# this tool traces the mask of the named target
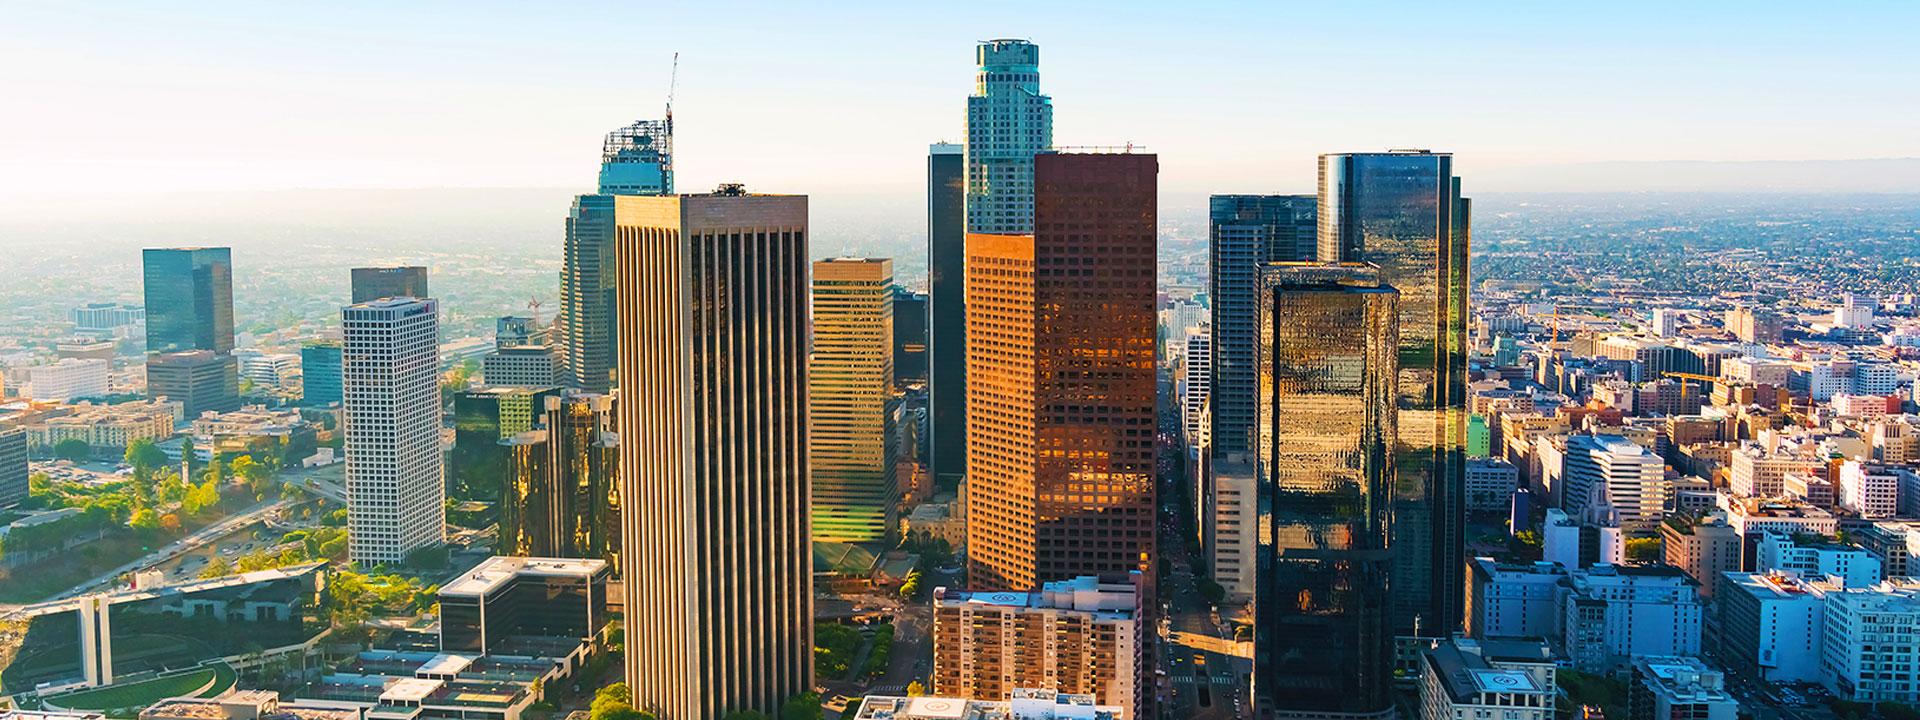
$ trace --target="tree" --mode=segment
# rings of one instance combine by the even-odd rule
[[[124,454],[124,461],[134,469],[136,478],[141,477],[168,463],[165,453],[158,448],[152,440],[143,438],[135,440],[129,443]]]
[[[73,438],[68,438],[55,444],[53,451],[54,457],[74,462],[79,462],[88,458],[92,454],[91,446],[84,440]]]
[[[819,720],[822,716],[821,698],[819,693],[809,691],[800,693],[786,700],[783,704],[779,715],[782,720]]]
[[[1637,563],[1650,563],[1660,560],[1662,550],[1661,539],[1654,537],[1647,538],[1632,538],[1627,540],[1625,544],[1625,553],[1628,560]]]
[[[196,450],[192,435],[191,434],[182,436],[182,458],[189,472],[191,471],[193,464],[197,459],[196,454]]]
[[[158,520],[159,527],[163,530],[170,533],[179,533],[183,528],[183,524],[179,516],[173,513],[167,513],[160,516]]]
[[[909,683],[905,689],[908,696],[913,697],[922,696],[926,694],[925,686],[918,680],[914,680]]]
[[[257,497],[263,495],[270,487],[273,471],[266,465],[258,462],[250,455],[241,455],[233,460],[229,466],[233,475],[248,484]]]
[[[135,530],[150,530],[157,529],[161,526],[159,516],[153,509],[143,508],[133,512],[128,523]]]
[[[216,556],[210,559],[199,575],[200,579],[210,579],[222,577],[233,574],[233,569],[223,557]]]

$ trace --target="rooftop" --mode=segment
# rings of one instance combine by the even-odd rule
[[[445,585],[440,591],[441,596],[484,596],[504,586],[509,582],[520,577],[568,578],[586,580],[607,570],[608,562],[598,559],[540,558],[495,556],[481,563],[476,567]]]
[[[1096,705],[1093,696],[1058,693],[1050,690],[1013,689],[1009,701],[991,701],[941,697],[907,697],[874,695],[865,698],[853,720],[1120,720],[1125,716],[1121,707]]]

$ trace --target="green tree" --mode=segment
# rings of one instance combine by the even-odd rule
[[[159,514],[149,508],[143,508],[133,512],[130,517],[129,525],[136,530],[154,530],[160,527]]]
[[[209,579],[223,577],[233,574],[233,567],[222,557],[216,556],[210,559],[198,576],[202,579]]]
[[[219,487],[219,481],[213,477],[209,477],[206,482],[187,490],[181,502],[183,511],[190,515],[197,514],[215,506],[220,502]]]
[[[1662,550],[1661,540],[1655,536],[1646,538],[1632,538],[1627,540],[1625,544],[1625,554],[1628,560],[1637,563],[1649,563],[1657,561],[1661,558]]]
[[[135,440],[129,443],[124,454],[124,461],[134,469],[136,477],[144,476],[165,465],[168,461],[164,452],[158,448],[152,440],[143,438]]]
[[[91,446],[84,440],[73,438],[69,438],[56,443],[53,449],[53,453],[56,458],[63,459],[73,462],[79,462],[88,458],[92,454]]]
[[[822,716],[821,697],[819,693],[809,691],[800,693],[786,700],[782,705],[780,715],[781,720],[819,720]]]
[[[235,458],[231,463],[229,467],[233,475],[248,485],[257,497],[262,496],[271,488],[271,482],[273,475],[272,469],[266,465],[258,462],[250,455],[242,455]]]

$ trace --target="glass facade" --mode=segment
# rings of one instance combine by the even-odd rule
[[[931,473],[938,488],[956,489],[966,473],[966,307],[965,303],[966,225],[966,165],[961,145],[943,143],[931,145],[928,158],[928,219],[929,333],[928,337],[930,454]]]
[[[234,349],[231,249],[223,247],[151,248],[143,251],[143,282],[147,323],[147,352],[164,353],[200,350],[228,353]]]
[[[455,394],[453,400],[455,444],[449,455],[448,497],[456,501],[476,501],[497,504],[502,503],[504,490],[514,477],[514,468],[509,462],[510,448],[503,442],[535,427],[535,415],[546,407],[546,398],[559,394],[557,389],[479,388]]]
[[[1395,457],[1390,450],[1396,427],[1395,387],[1397,292],[1378,283],[1378,270],[1365,266],[1278,264],[1263,269],[1259,343],[1262,467],[1267,468],[1257,499],[1254,698],[1261,717],[1309,715],[1390,716],[1393,652],[1389,586],[1393,566],[1391,489]]]
[[[1319,260],[1369,263],[1380,267],[1381,281],[1400,292],[1398,404],[1400,410],[1394,481],[1394,587],[1429,591],[1395,592],[1395,632],[1441,638],[1458,626],[1463,616],[1465,493],[1468,201],[1460,197],[1459,182],[1452,174],[1450,155],[1425,151],[1396,151],[1384,153],[1323,155],[1320,159]]]
[[[895,325],[892,264],[890,260],[845,258],[814,262],[812,284],[812,350],[808,367],[808,423],[811,482],[811,528],[814,541],[879,542],[893,535],[900,493],[897,481],[894,426],[894,346]]]
[[[601,194],[577,196],[566,220],[561,281],[561,311],[556,320],[555,343],[565,363],[564,381],[568,386],[591,392],[606,392],[612,387],[617,339],[615,316],[616,288],[614,246],[614,196]]]
[[[499,552],[503,555],[603,559],[616,564],[619,558],[617,473],[618,465],[618,437],[614,431],[614,402],[610,396],[593,394],[541,395],[535,401],[544,405],[539,428],[499,440],[507,471],[499,515]]]
[[[1213,363],[1211,382],[1211,439],[1216,457],[1229,453],[1250,453],[1255,450],[1256,406],[1256,329],[1260,289],[1260,269],[1265,263],[1311,261],[1315,259],[1317,198],[1311,195],[1215,195],[1210,198],[1210,286]],[[1169,328],[1176,338],[1183,328]]]
[[[360,303],[382,298],[410,297],[423,299],[431,297],[428,285],[428,268],[421,266],[392,266],[388,267],[363,267],[350,269],[352,303]]]
[[[315,342],[303,346],[301,352],[302,392],[302,404],[309,406],[323,406],[340,403],[342,399],[342,348],[339,342]]]
[[[976,47],[977,72],[975,93],[968,98],[966,207],[968,232],[1025,234],[1032,231],[1034,219],[1035,156],[1052,147],[1052,109],[1050,97],[1039,93],[1038,46],[1023,40],[1001,39],[982,42]]]

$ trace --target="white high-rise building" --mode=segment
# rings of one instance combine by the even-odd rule
[[[1895,469],[1848,459],[1842,464],[1837,492],[1837,504],[1863,518],[1872,519],[1891,518],[1898,513],[1901,478]]]
[[[1920,632],[1920,584],[1885,583],[1870,589],[1849,590],[1827,593],[1824,609],[1823,638],[1821,649],[1823,683],[1840,699],[1866,703],[1893,702],[1912,703],[1920,699],[1920,644],[1912,641]]]
[[[1033,170],[1034,156],[1052,146],[1052,109],[1050,97],[1039,93],[1038,46],[1028,41],[1014,39],[999,39],[980,42],[975,53],[978,67],[975,92],[968,99],[966,161],[966,211],[968,232],[1021,234],[1032,232],[1034,204]]]
[[[1180,397],[1183,409],[1183,419],[1188,445],[1203,446],[1208,444],[1208,403],[1211,391],[1212,353],[1211,333],[1204,326],[1186,330]]]
[[[1575,435],[1567,440],[1564,464],[1565,491],[1560,494],[1563,506],[1571,511],[1584,509],[1592,498],[1601,498],[1618,513],[1619,527],[1630,534],[1652,532],[1662,519],[1666,490],[1663,461],[1644,447],[1623,436],[1611,435]]]
[[[1863,305],[1857,303],[1855,297],[1851,294],[1847,294],[1844,298],[1842,304],[1833,310],[1832,325],[1843,328],[1861,328],[1868,327],[1874,324],[1875,318],[1874,307],[1870,304]]]
[[[24,395],[38,401],[63,403],[80,398],[101,396],[108,393],[110,365],[109,360],[66,358],[53,364],[28,367]]]
[[[441,452],[437,304],[433,299],[381,298],[343,308],[343,404],[345,423],[345,447],[351,559],[366,564],[402,561],[409,552],[441,543],[444,535],[444,483]]]
[[[1660,337],[1674,337],[1678,331],[1679,324],[1684,315],[1684,311],[1671,308],[1659,308],[1652,311],[1651,322],[1652,333]]]

